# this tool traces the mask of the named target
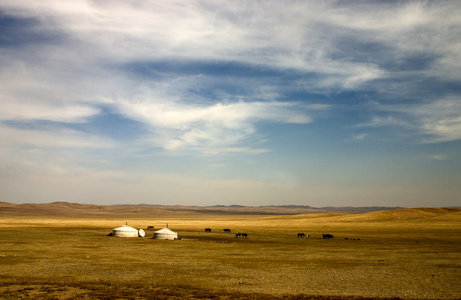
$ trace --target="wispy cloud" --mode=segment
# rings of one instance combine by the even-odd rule
[[[370,89],[370,82],[396,76],[396,61],[405,66],[410,61],[418,62],[420,55],[433,57],[438,62],[418,72],[436,72],[441,78],[459,78],[458,68],[453,68],[460,60],[459,43],[454,43],[459,32],[452,29],[461,22],[447,13],[457,7],[447,2],[437,5],[427,5],[421,2],[404,2],[391,6],[383,3],[342,5],[335,2],[293,2],[289,4],[269,1],[256,4],[237,1],[212,1],[190,2],[186,5],[181,1],[134,2],[130,1],[92,2],[83,0],[65,4],[53,1],[3,1],[0,7],[5,14],[26,20],[35,20],[29,25],[38,37],[32,46],[36,54],[31,56],[30,48],[18,48],[7,54],[26,64],[27,69],[34,68],[34,83],[24,77],[22,88],[9,84],[4,93],[15,101],[9,100],[11,109],[5,108],[9,118],[47,118],[58,121],[80,122],[87,117],[98,113],[98,107],[89,107],[88,96],[95,93],[107,96],[128,90],[134,81],[119,78],[120,72],[110,73],[106,67],[136,61],[215,61],[238,62],[242,64],[314,76],[301,76],[295,79],[295,84],[304,89],[322,93],[326,90]],[[59,89],[64,85],[54,85],[55,80],[62,83],[62,74],[70,80],[65,87],[78,86],[70,93]],[[25,92],[35,94],[37,90],[44,100],[28,104]],[[103,88],[90,87],[84,77],[99,81]],[[16,105],[25,105],[23,115],[12,116],[11,111],[17,111]],[[79,89],[83,94],[83,100],[74,96]],[[370,52],[378,51],[379,56],[369,56]],[[56,104],[49,104],[53,97],[58,99]],[[133,112],[140,106],[133,101]],[[406,70],[415,70],[416,66],[408,66]],[[267,85],[266,81],[258,81],[258,85]],[[26,111],[37,111],[36,117]],[[49,116],[39,113],[48,110]],[[12,30],[12,38],[19,33]],[[46,70],[46,77],[38,75]],[[275,89],[283,91],[283,84]],[[20,104],[12,102],[24,99]]]
[[[352,135],[352,139],[357,141],[365,139],[368,135],[367,133],[359,133],[361,134],[356,134]]]
[[[451,98],[438,100],[426,105],[423,105],[413,113],[417,119],[421,120],[420,125],[423,131],[433,136],[433,138],[426,139],[426,142],[432,143],[433,142],[439,142],[452,141],[461,139],[461,98],[455,97],[457,98]]]
[[[453,141],[461,139],[461,99],[454,97],[430,101],[426,103],[388,105],[375,103],[373,105],[376,111],[387,114],[387,116],[378,116],[373,118],[371,122],[361,125],[366,126],[380,127],[383,126],[396,126],[416,133],[422,136],[422,142],[431,143]]]
[[[169,150],[173,150],[187,147],[210,146],[213,153],[217,149],[232,151],[245,148],[227,148],[228,146],[237,145],[251,136],[255,136],[257,130],[255,124],[259,122],[274,122],[298,124],[303,124],[311,122],[311,118],[305,114],[296,110],[299,106],[294,103],[284,102],[237,102],[225,103],[219,102],[206,105],[200,105],[195,103],[177,102],[152,96],[148,98],[126,99],[116,101],[120,113],[130,118],[138,120],[149,125],[154,135],[151,139],[156,145]],[[262,150],[255,150],[254,153],[258,153]]]
[[[436,160],[447,160],[448,158],[448,156],[447,155],[433,154],[435,155],[430,155],[429,158]]]
[[[89,103],[78,98],[63,86],[60,81],[54,83],[53,78],[47,78],[46,74],[40,74],[46,70],[42,69],[37,70],[36,66],[28,67],[23,63],[9,64],[0,71],[0,97],[2,100],[2,106],[0,110],[0,120],[38,120],[71,123],[79,123],[84,122],[87,118],[98,114],[100,110],[94,103]]]
[[[47,126],[39,128],[17,128],[0,125],[0,139],[2,142],[0,149],[0,179],[4,182],[3,189],[5,193],[8,188],[6,182],[15,181],[23,182],[25,176],[29,182],[40,181],[40,177],[45,176],[50,179],[54,176],[70,176],[79,174],[83,166],[88,165],[94,170],[99,169],[100,166],[108,163],[103,161],[108,159],[108,153],[114,149],[120,149],[120,145],[117,142],[110,139],[74,130],[51,126]],[[15,199],[14,192],[8,196]],[[20,183],[17,188],[20,189]]]
[[[2,145],[11,147],[18,146],[28,148],[37,148],[41,149],[58,148],[79,148],[86,149],[91,148],[96,149],[111,148],[115,146],[116,142],[106,138],[101,138],[97,136],[83,133],[75,130],[48,127],[39,129],[21,129],[4,126],[0,126],[0,137],[2,141]]]
[[[215,155],[221,153],[236,153],[257,154],[261,154],[266,153],[272,151],[269,149],[259,148],[237,147],[220,147],[210,148],[212,147],[205,149],[205,153],[211,155]]]

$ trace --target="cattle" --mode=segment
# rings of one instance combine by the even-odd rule
[[[231,230],[229,229],[223,229],[224,232],[228,232],[231,233]]]
[[[323,239],[327,239],[334,238],[334,236],[330,234],[323,234],[322,232]]]
[[[239,237],[244,238],[248,238],[248,234],[246,233],[239,233],[241,232],[235,234],[236,236],[236,238],[241,238]]]
[[[310,234],[304,233],[298,233],[297,237],[298,235],[298,239],[299,238],[311,237],[308,235]]]
[[[360,238],[355,239],[357,238],[350,238],[346,237],[345,240],[351,240],[355,241],[356,240],[360,240]],[[416,240],[416,242],[417,242],[417,241]]]
[[[211,232],[211,228],[205,228],[205,232]]]
[[[154,229],[154,226],[147,226],[147,229]]]

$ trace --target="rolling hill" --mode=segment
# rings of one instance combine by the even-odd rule
[[[103,216],[108,215],[143,216],[188,215],[192,216],[197,215],[255,215],[273,217],[280,219],[327,219],[342,222],[372,222],[414,220],[442,220],[461,219],[461,209],[453,208],[399,208],[377,207],[330,207],[318,208],[307,206],[286,205],[282,206],[258,206],[260,207],[234,205],[230,206],[188,206],[174,205],[170,206],[158,205],[100,205],[59,202],[40,204],[27,203],[23,204],[16,204],[4,202],[0,202],[0,215],[9,216],[17,215],[22,216],[35,215],[74,216]]]
[[[147,204],[133,205],[99,205],[62,202],[42,203],[38,204],[34,203],[16,204],[5,202],[0,202],[0,214],[29,215],[41,214],[56,215],[93,215],[116,214],[141,214],[156,215],[173,214],[178,213],[195,215],[193,214],[252,215],[295,215],[302,214],[339,213],[358,214],[393,209],[389,207],[330,207],[318,208],[307,206],[290,205],[272,206],[246,206],[236,205],[224,206],[220,205],[216,206],[194,206],[172,205],[151,205]]]

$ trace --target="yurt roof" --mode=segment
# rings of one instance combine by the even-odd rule
[[[168,234],[168,233],[172,234],[176,234],[176,233],[172,231],[168,228],[163,228],[159,230],[154,232],[155,233],[161,233]]]
[[[138,231],[138,230],[134,228],[127,225],[122,225],[121,227],[115,228],[112,230],[121,231]]]

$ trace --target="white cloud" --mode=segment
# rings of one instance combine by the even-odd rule
[[[313,78],[298,79],[298,85],[310,90],[368,88],[364,83],[391,76],[390,71],[383,70],[370,53],[367,59],[357,59],[348,43],[348,39],[366,43],[373,42],[392,49],[388,59],[396,59],[409,53],[428,52],[438,58],[437,63],[430,71],[435,72],[441,77],[459,78],[459,68],[452,67],[460,62],[461,44],[456,42],[458,34],[456,27],[461,21],[450,13],[460,8],[456,5],[446,2],[431,6],[421,2],[405,2],[394,5],[372,3],[368,4],[325,2],[292,2],[288,5],[277,1],[268,1],[251,4],[245,1],[189,1],[186,6],[183,1],[121,1],[97,2],[82,0],[68,3],[52,0],[38,1],[2,1],[0,8],[10,14],[26,18],[36,18],[39,22],[32,29],[39,34],[56,33],[64,35],[56,44],[34,45],[34,57],[45,61],[47,65],[40,67],[66,68],[71,66],[70,71],[74,72],[77,65],[91,72],[80,74],[84,77],[95,71],[95,66],[121,64],[133,61],[229,61],[287,71],[291,70],[317,75]],[[30,52],[20,49],[16,55],[22,60],[30,56]],[[101,81],[110,80],[113,75],[105,73],[98,76]],[[339,40],[344,46],[337,58]],[[123,85],[134,84],[131,80]]]
[[[447,155],[433,154],[435,155],[430,155],[429,158],[436,160],[447,160],[448,158],[448,156]]]
[[[216,147],[214,148],[207,148],[204,153],[208,154],[213,155],[221,153],[239,153],[256,154],[260,154],[267,153],[271,151],[270,149],[259,149],[244,147],[224,147],[226,148],[220,147]]]
[[[35,67],[26,67],[24,63],[20,62],[8,63],[6,68],[0,71],[0,98],[2,101],[2,105],[0,109],[0,120],[41,120],[58,122],[77,123],[85,122],[87,118],[98,114],[100,110],[92,104],[76,99],[76,95],[71,94],[60,82],[55,82],[46,75],[40,75],[45,70],[39,70]]]
[[[3,147],[13,147],[13,149],[17,149],[21,147],[42,149],[57,148],[88,148],[101,149],[114,147],[116,143],[110,139],[102,138],[92,135],[69,129],[55,128],[51,127],[31,130],[32,129],[22,129],[12,128],[5,126],[0,126],[0,139]]]
[[[235,145],[256,134],[256,122],[271,122],[305,124],[312,121],[310,117],[297,111],[297,106],[293,103],[270,101],[272,102],[252,102],[214,103],[206,105],[201,105],[176,101],[168,101],[151,94],[135,100],[129,99],[115,100],[119,108],[119,112],[132,119],[148,124],[155,135],[152,139],[156,145],[169,150],[174,150],[186,147],[210,146],[213,153],[217,149],[236,152],[240,148],[228,147]],[[324,109],[326,106],[313,106],[318,109]],[[262,151],[254,149],[254,154]]]
[[[28,101],[15,100],[15,101],[6,102],[3,106],[0,112],[0,119],[5,120],[40,120],[69,123],[80,123],[85,122],[87,118],[95,115],[99,113],[99,109],[91,106],[77,105],[63,105],[65,106],[40,103],[35,103]]]
[[[189,2],[185,6],[183,1],[157,1],[149,2],[111,1],[110,5],[100,2],[74,1],[71,5],[49,0],[38,3],[35,1],[5,2],[0,6],[12,14],[27,17],[39,18],[40,22],[37,29],[47,32],[57,31],[72,38],[71,49],[78,50],[78,56],[58,48],[51,49],[55,56],[57,51],[75,60],[89,65],[107,61],[125,62],[135,60],[161,60],[168,59],[226,61],[237,61],[245,64],[318,73],[328,76],[318,82],[319,86],[338,86],[344,88],[356,87],[369,80],[381,77],[385,74],[374,63],[331,59],[329,55],[334,47],[333,43],[338,36],[334,30],[324,31],[322,27],[335,19],[339,28],[350,28],[349,19],[342,22],[338,15],[351,14],[358,19],[364,18],[354,13],[353,7],[348,11],[338,10],[331,5],[314,2],[297,3],[261,2],[256,5],[245,2]],[[369,27],[362,27],[354,30],[365,30]]]
[[[384,105],[373,102],[373,107],[378,111],[390,114],[384,117],[375,117],[368,123],[361,126],[372,126],[376,127],[385,126],[398,126],[417,133],[428,136],[423,139],[424,142],[429,143],[453,141],[461,139],[461,99],[454,97],[448,97],[443,99],[434,100],[424,104],[418,104]]]
[[[126,116],[150,125],[156,134],[156,143],[169,150],[205,142],[210,144],[231,145],[255,133],[255,122],[307,123],[313,121],[306,115],[275,100],[283,95],[284,86],[262,80],[256,83],[261,97],[272,100],[266,103],[246,97],[243,101],[216,99],[204,105],[180,95],[195,82],[211,80],[216,84],[228,79],[213,79],[209,77],[175,76],[175,82],[185,86],[178,88],[171,79],[163,82],[162,92],[154,100],[134,99],[129,91],[139,90],[141,84],[134,79],[122,76],[118,66],[135,61],[163,61],[178,62],[217,61],[232,62],[282,71],[316,75],[296,78],[293,85],[314,92],[349,89],[370,88],[365,83],[396,75],[383,69],[369,52],[368,59],[354,57],[354,43],[374,43],[390,50],[386,59],[397,59],[408,54],[423,52],[436,57],[437,63],[422,72],[431,72],[442,78],[459,78],[459,67],[461,43],[456,42],[461,22],[453,12],[459,9],[458,5],[447,2],[431,5],[421,2],[405,2],[394,5],[375,3],[300,2],[282,3],[278,1],[259,2],[255,4],[241,1],[191,1],[186,4],[182,1],[122,1],[96,2],[83,0],[64,3],[55,0],[27,1],[2,1],[0,8],[5,13],[13,16],[38,20],[29,29],[38,35],[47,37],[53,42],[38,42],[26,47],[19,47],[13,51],[1,49],[7,59],[2,60],[1,87],[2,108],[0,118],[6,120],[41,120],[76,123],[83,122],[100,112],[101,99],[113,99],[115,95],[124,95],[125,100],[110,103]],[[438,118],[425,115],[424,122],[416,124],[428,133],[439,137],[436,141],[457,139],[458,120],[454,117]],[[375,118],[374,124],[406,123],[393,116],[394,119]]]
[[[426,140],[426,142],[440,142],[457,140],[461,139],[461,98],[453,97],[455,98],[449,98],[441,99],[425,105],[421,105],[414,113],[416,119],[420,120],[421,127],[423,131],[435,137]]]
[[[142,2],[126,1],[95,2],[83,0],[70,3],[49,0],[45,1],[2,1],[1,8],[13,15],[38,18],[41,22],[37,29],[45,31],[58,31],[70,36],[79,44],[79,55],[91,62],[113,60],[121,61],[171,59],[198,59],[236,61],[252,64],[321,73],[329,76],[320,85],[332,84],[347,88],[357,86],[369,80],[387,76],[373,61],[350,60],[345,56],[338,60],[329,56],[335,51],[337,39],[350,37],[366,41],[375,41],[394,47],[396,52],[430,51],[439,54],[458,57],[459,43],[449,37],[456,37],[457,31],[452,29],[454,24],[460,25],[460,21],[453,12],[460,9],[457,4],[447,2],[431,5],[420,2],[405,2],[394,5],[370,3],[341,5],[335,2],[290,2],[268,1],[252,4],[245,1],[188,1],[186,6],[183,1],[148,1]]]
[[[360,133],[362,134],[358,134],[352,135],[352,139],[355,140],[361,140],[365,139],[368,135],[367,133]]]
[[[7,182],[20,182],[20,184],[14,183],[20,190],[21,184],[26,184],[23,180],[31,180],[32,185],[37,185],[33,182],[39,182],[43,176],[48,178],[66,176],[73,174],[79,173],[83,165],[90,165],[95,169],[108,163],[102,160],[108,159],[111,150],[119,148],[117,143],[109,139],[100,137],[90,134],[86,134],[78,131],[56,127],[50,127],[38,129],[22,129],[9,127],[0,125],[0,139],[2,142],[0,148],[0,181]],[[53,188],[49,187],[44,189],[52,190],[57,185],[52,185]],[[14,199],[15,193],[9,195]],[[34,197],[33,193],[25,195]]]

